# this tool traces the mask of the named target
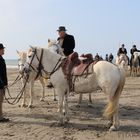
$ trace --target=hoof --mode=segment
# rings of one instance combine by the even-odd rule
[[[24,108],[28,107],[27,106],[26,104],[21,104],[23,105],[19,105],[19,107]]]
[[[88,107],[92,108],[92,103],[88,103]]]
[[[58,122],[58,126],[64,126],[65,123],[63,119],[62,119]]]
[[[106,126],[107,126],[108,129],[112,127],[111,126],[114,124],[110,121],[108,121]]]
[[[42,98],[41,97],[40,102],[44,102],[44,98]]]
[[[60,112],[60,109],[58,107],[57,112]]]
[[[113,131],[117,131],[118,129],[118,127],[117,129],[114,125],[110,127],[109,132]]]
[[[54,88],[53,87],[52,83],[48,83],[47,88],[52,89],[50,88]]]
[[[54,101],[58,101],[55,97],[54,100]]]
[[[32,105],[28,105],[28,108],[34,108],[34,106]]]
[[[92,100],[88,100],[90,101],[87,103],[92,104]]]
[[[76,107],[79,108],[81,107],[80,104],[77,104]]]
[[[77,93],[74,92],[70,92],[69,96],[73,96]]]
[[[70,119],[69,117],[66,117],[65,123],[67,123],[71,120]]]

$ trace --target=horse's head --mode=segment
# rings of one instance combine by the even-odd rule
[[[54,40],[48,39],[48,48],[51,52],[60,54],[60,55],[64,56],[63,50],[60,46],[56,40]]]
[[[117,64],[120,68],[127,69],[128,63],[128,59],[126,55],[124,54],[120,54],[116,59],[116,66]]]
[[[133,56],[134,54],[134,59],[135,61],[139,59],[140,55],[139,56],[139,52],[134,52]]]
[[[19,55],[18,66],[19,64],[19,73],[23,75],[24,74],[28,72],[29,70],[30,72],[30,66],[28,66],[32,63],[33,64],[36,59],[32,58],[35,56],[35,52],[34,52],[36,49],[32,47],[30,47],[27,52],[28,53],[22,52],[17,51],[17,52]]]
[[[121,64],[121,63],[125,66],[129,65],[128,64],[128,59],[126,55],[124,54],[120,54],[119,59],[119,64]]]
[[[30,47],[27,52],[27,60],[26,62],[23,70],[22,73],[29,75],[31,71],[32,73],[33,71],[37,73],[44,72],[42,73],[46,74],[48,70],[49,72],[50,74],[51,72],[55,68],[55,64],[57,66],[58,64],[56,63],[60,63],[62,58],[64,58],[61,55],[57,54],[54,53],[49,51],[48,49],[42,48]]]
[[[19,71],[20,73],[23,69],[26,62],[27,57],[27,53],[25,52],[23,52],[17,51],[18,57],[18,65]]]
[[[38,56],[37,56],[38,54],[37,54],[37,48],[36,47],[31,47],[28,49],[28,51],[27,51],[27,60],[26,62],[28,65],[35,65],[36,66],[36,64],[38,64],[39,62],[38,61],[40,61],[38,60],[39,59]],[[37,59],[38,58],[38,59]]]

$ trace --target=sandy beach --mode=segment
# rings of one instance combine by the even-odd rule
[[[46,89],[45,98],[45,102],[40,102],[40,100],[42,89],[40,84],[37,80],[35,84],[34,97],[34,108],[31,109],[27,108],[20,108],[21,101],[15,105],[9,105],[5,100],[3,108],[5,116],[9,117],[11,121],[7,123],[0,123],[0,140],[113,140],[139,140],[140,138],[140,77],[127,77],[125,86],[120,99],[120,109],[119,113],[120,123],[120,129],[117,131],[109,133],[106,127],[107,120],[102,117],[102,112],[107,102],[106,96],[101,92],[93,93],[92,96],[93,101],[92,106],[88,106],[88,94],[85,94],[82,103],[80,107],[77,106],[77,103],[79,95],[71,96],[69,98],[69,108],[70,122],[63,127],[58,126],[57,123],[58,116],[57,111],[57,101],[53,101],[53,89]],[[17,69],[8,69],[8,76],[9,84],[14,81],[18,73]],[[14,85],[10,90],[12,97],[15,97],[18,93],[21,87],[21,83],[17,83],[19,84]]]

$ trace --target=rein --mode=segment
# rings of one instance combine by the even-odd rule
[[[9,88],[7,87],[4,89],[7,90],[7,92],[10,97],[10,98],[7,98],[5,94],[5,99],[10,105],[14,105],[17,104],[20,100],[22,98],[22,96],[26,87],[27,82],[29,78],[29,76],[26,77],[26,81],[20,92],[19,92],[19,94],[14,98],[12,98],[10,94]],[[11,102],[9,100],[11,99],[15,99]],[[22,77],[20,77],[20,80]],[[10,85],[11,86],[15,84]],[[17,83],[15,82],[15,83]],[[15,80],[16,81],[16,80]],[[19,80],[18,80],[19,81]]]
[[[20,76],[20,73],[16,78],[12,84],[8,85],[8,87],[10,87],[14,85],[20,80],[21,80],[22,76]]]
[[[32,68],[37,74],[36,78],[35,79],[39,78],[37,77],[40,76],[46,79],[47,78],[43,76],[42,71],[47,75],[48,75],[47,79],[50,79],[50,76],[54,73],[60,68],[62,63],[60,63],[62,59],[62,57],[60,57],[56,64],[51,72],[46,71],[43,66],[42,64],[42,60],[44,52],[42,48],[41,53],[40,59],[37,54],[37,49],[35,48],[34,54],[32,58],[30,63],[28,63],[29,67],[29,69]],[[32,65],[33,59],[34,61],[35,55],[39,63],[37,68],[34,68]]]

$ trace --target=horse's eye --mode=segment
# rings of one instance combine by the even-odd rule
[[[28,58],[31,58],[31,55],[29,55]]]

